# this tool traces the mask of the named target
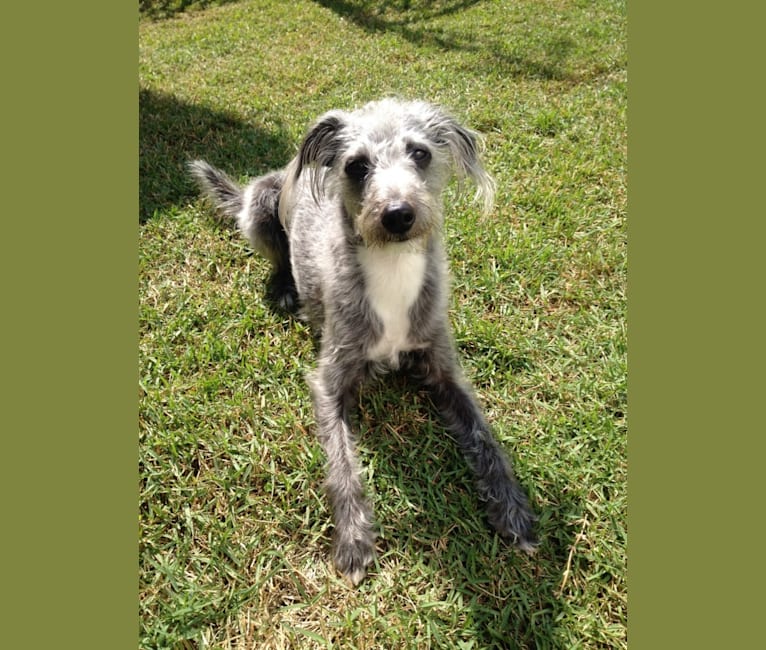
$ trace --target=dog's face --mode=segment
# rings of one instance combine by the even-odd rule
[[[299,155],[298,176],[306,165],[316,165],[314,195],[318,198],[327,193],[340,199],[355,234],[368,246],[423,239],[442,224],[441,194],[451,175],[470,178],[477,183],[477,195],[484,196],[486,209],[491,208],[494,186],[478,158],[476,134],[462,126],[439,109],[425,103],[384,100],[369,104],[354,112],[331,111],[320,118],[304,139]]]

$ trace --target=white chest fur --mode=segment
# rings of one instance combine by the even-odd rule
[[[424,281],[426,266],[426,253],[413,248],[411,244],[390,244],[380,248],[359,248],[358,257],[366,282],[367,298],[373,310],[382,323],[382,335],[368,351],[369,360],[386,362],[396,366],[399,352],[411,350],[415,347],[410,339],[410,321],[409,312],[418,297]]]

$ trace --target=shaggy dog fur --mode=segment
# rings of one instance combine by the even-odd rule
[[[493,436],[460,370],[447,319],[447,265],[442,239],[443,222],[442,193],[452,175],[473,180],[486,210],[491,208],[495,186],[479,160],[478,135],[431,104],[385,99],[352,112],[334,110],[322,115],[307,133],[295,158],[282,170],[257,178],[242,189],[222,172],[199,160],[190,164],[191,172],[222,213],[235,220],[241,231],[273,265],[271,293],[283,308],[298,307],[321,335],[318,367],[309,375],[319,438],[327,457],[327,489],[334,517],[333,560],[338,570],[356,586],[374,557],[373,515],[363,489],[348,413],[366,376],[390,369],[406,370],[423,383],[475,474],[480,498],[486,503],[490,524],[503,537],[530,553],[536,546],[532,513],[507,457]]]

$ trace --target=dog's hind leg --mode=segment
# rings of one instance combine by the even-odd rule
[[[285,175],[285,171],[275,171],[255,179],[242,189],[223,172],[203,161],[198,160],[189,163],[189,170],[200,186],[214,203],[219,213],[225,217],[235,220],[240,231],[250,242],[253,248],[272,263],[273,270],[269,285],[270,298],[281,308],[290,311],[297,306],[297,293],[290,263],[289,242],[278,216],[278,206]]]
[[[255,179],[244,189],[244,205],[237,218],[239,228],[251,242],[254,248],[271,262],[273,270],[268,286],[269,296],[282,310],[291,311],[297,307],[297,292],[291,266],[288,237],[279,219],[278,210],[280,195],[284,183],[285,171],[276,171]]]

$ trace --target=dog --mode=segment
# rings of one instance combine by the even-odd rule
[[[372,510],[364,492],[348,414],[365,378],[390,370],[404,370],[423,384],[475,474],[479,497],[486,505],[489,522],[502,537],[530,554],[539,545],[533,528],[536,520],[509,460],[492,433],[460,369],[447,318],[447,260],[442,239],[443,222],[442,193],[451,177],[473,180],[486,213],[491,210],[496,185],[479,160],[481,137],[439,107],[424,102],[382,99],[353,111],[331,110],[320,117],[309,129],[296,155],[284,169],[261,176],[243,187],[201,159],[188,164],[192,174],[223,216],[234,220],[253,247],[272,262],[271,294],[283,309],[298,309],[320,335],[318,365],[308,376],[316,419],[317,434],[327,458],[326,485],[334,521],[332,558],[336,569],[356,587],[375,558],[375,536]]]

